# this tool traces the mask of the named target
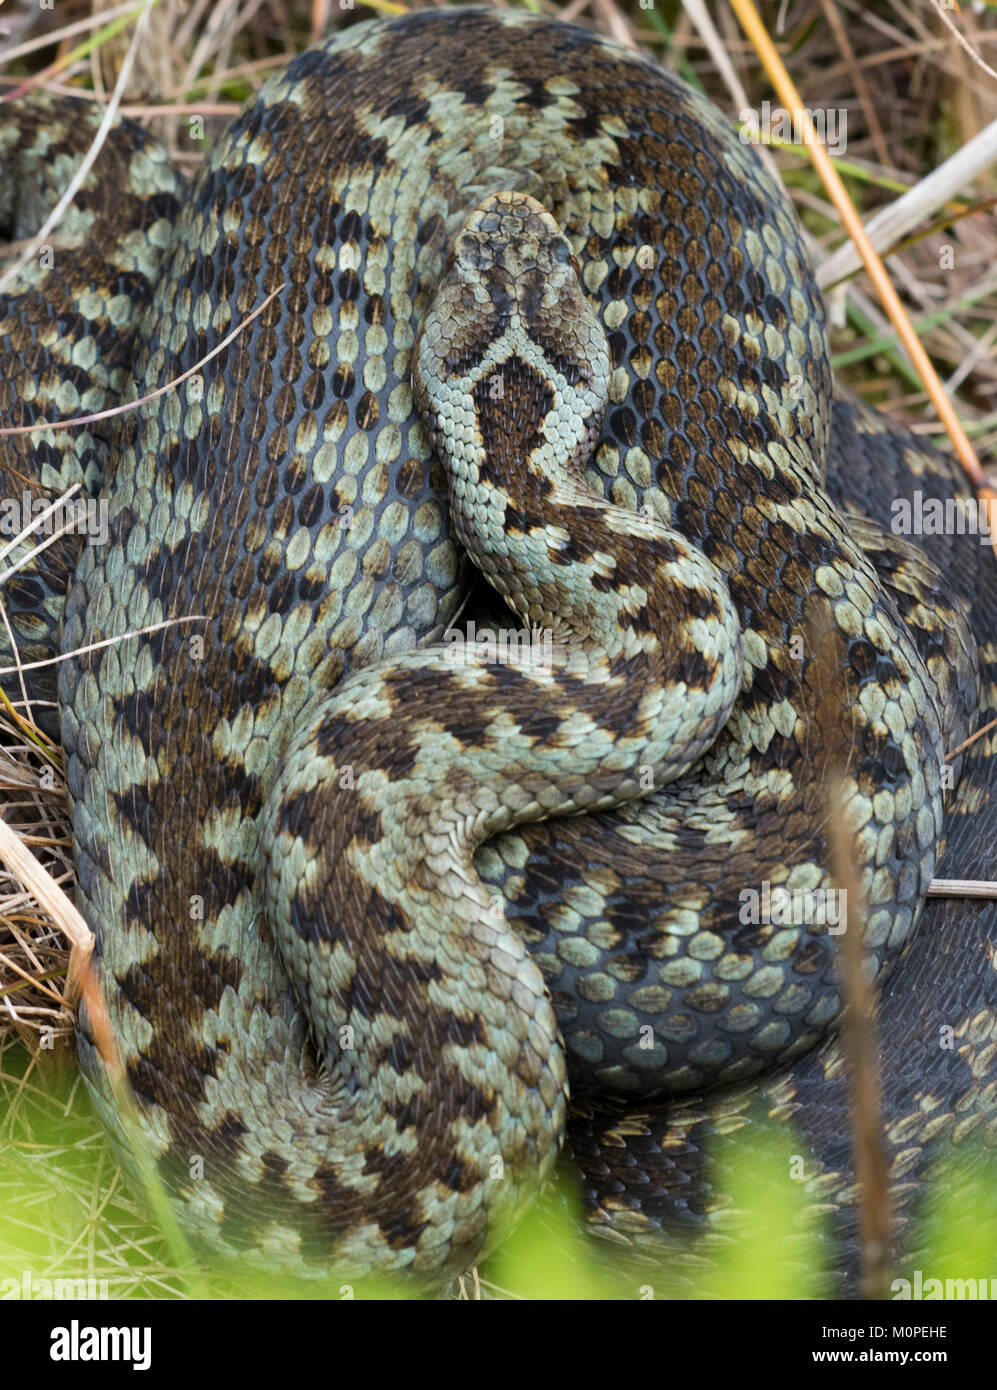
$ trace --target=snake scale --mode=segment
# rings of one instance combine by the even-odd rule
[[[536,1196],[562,1150],[578,1175],[590,1229],[636,1251],[666,1249],[684,1229],[710,1230],[726,1204],[715,1170],[725,1146],[760,1123],[781,1126],[812,1200],[833,1217],[832,1268],[854,1277],[856,1236],[847,1082],[834,1026],[840,1013],[828,823],[832,780],[862,889],[866,966],[879,979],[884,1131],[899,1254],[906,1251],[921,1180],[934,1154],[997,1143],[997,926],[989,903],[924,899],[932,875],[993,878],[992,734],[946,765],[946,752],[995,714],[997,567],[977,538],[949,533],[908,539],[890,531],[895,498],[969,496],[943,457],[834,387],[821,304],[787,197],[709,103],[646,59],[580,29],[536,16],[470,8],[358,23],[303,54],[249,102],[188,188],[151,135],[119,122],[59,227],[51,254],[29,261],[0,303],[0,411],[7,423],[48,427],[0,439],[7,494],[51,497],[74,482],[108,509],[106,544],[65,536],[5,582],[3,600],[20,661],[64,658],[4,687],[63,737],[81,906],[97,937],[98,976],[147,1145],[177,1213],[194,1240],[287,1274],[403,1272],[428,1285],[480,1259]],[[97,118],[67,98],[34,93],[0,114],[0,219],[10,241],[32,236],[88,148]],[[134,1166],[85,1007],[78,1053],[96,1107],[128,1166]],[[753,890],[816,898],[824,915],[744,915]],[[61,431],[54,423],[149,395],[123,416]],[[514,660],[472,635],[526,632]]]

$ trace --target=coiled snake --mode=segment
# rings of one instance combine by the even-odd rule
[[[709,103],[645,60],[581,30],[531,16],[472,9],[361,23],[297,58],[226,131],[188,193],[156,142],[127,122],[116,127],[60,228],[54,254],[28,264],[1,305],[3,416],[12,424],[59,421],[182,382],[111,422],[2,438],[5,485],[49,496],[76,480],[109,507],[106,544],[62,540],[6,582],[3,598],[22,662],[64,651],[57,681],[82,910],[98,936],[99,978],[151,1154],[185,1224],[196,1238],[288,1273],[406,1271],[427,1283],[471,1264],[535,1196],[563,1144],[579,1170],[592,1227],[637,1246],[713,1220],[715,1147],[762,1116],[788,1124],[814,1198],[838,1215],[842,1269],[854,1254],[847,1090],[836,1041],[835,906],[827,840],[832,778],[863,891],[867,964],[880,977],[885,1134],[901,1240],[919,1178],[936,1146],[996,1137],[993,909],[923,898],[933,874],[990,877],[990,737],[971,745],[956,796],[947,791],[945,753],[994,713],[994,558],[972,536],[937,535],[916,546],[888,531],[896,498],[968,495],[943,458],[840,393],[833,404],[821,306],[787,199]],[[0,117],[0,212],[11,240],[32,234],[86,149],[96,122],[62,100],[37,94]],[[78,1051],[98,1111],[131,1162],[85,1008]],[[469,582],[465,550],[501,597],[457,613]],[[529,634],[513,651],[473,640],[483,627]],[[817,911],[746,912],[745,903],[805,900]],[[27,690],[43,718],[54,693],[44,669]]]

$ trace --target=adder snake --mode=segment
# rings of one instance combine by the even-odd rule
[[[832,778],[865,901],[864,952],[880,982],[885,1137],[901,1249],[919,1180],[936,1150],[997,1139],[994,913],[987,903],[923,902],[932,875],[992,877],[991,738],[972,744],[955,794],[946,790],[945,753],[995,713],[994,557],[971,537],[939,534],[916,545],[889,532],[895,498],[968,495],[944,459],[832,387],[819,299],[787,198],[708,102],[646,60],[576,28],[521,14],[468,9],[360,23],[302,55],[248,103],[188,190],[154,139],[128,122],[116,126],[59,229],[55,253],[25,267],[0,307],[2,415],[12,424],[49,424],[157,391],[233,340],[177,386],[109,422],[0,438],[7,491],[52,495],[76,480],[109,506],[106,545],[64,539],[6,582],[3,598],[22,662],[64,651],[57,688],[82,911],[98,937],[98,976],[147,1143],[178,1213],[196,1240],[288,1273],[406,1271],[426,1284],[470,1265],[533,1199],[563,1145],[579,1172],[590,1225],[622,1244],[661,1249],[682,1226],[708,1228],[724,1205],[712,1167],[728,1138],[767,1118],[784,1128],[815,1202],[837,1214],[837,1268],[852,1268],[855,1242],[847,1089],[834,1028],[839,1013],[828,835]],[[88,147],[96,121],[62,98],[34,95],[0,115],[0,213],[12,241],[32,235]],[[132,1164],[86,1008],[79,1015],[79,1057],[99,1114]],[[467,623],[531,635],[515,661],[484,645],[440,640]],[[745,914],[746,898],[780,889],[823,905],[815,914]],[[468,553],[501,597],[466,608]],[[43,718],[54,693],[43,671],[27,690]]]

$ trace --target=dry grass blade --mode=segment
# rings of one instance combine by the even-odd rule
[[[149,12],[156,0],[146,0],[136,23],[135,30],[116,85],[90,147],[68,184],[65,191],[43,223],[32,242],[0,277],[0,293],[12,282],[20,270],[45,243],[48,236],[58,224],[93,165],[114,122],[117,109],[126,86]]]
[[[745,89],[703,0],[682,0],[683,9],[702,39],[738,110],[742,111],[750,105]],[[759,145],[757,153],[774,178],[778,178],[778,172],[769,149],[764,145]]]
[[[78,995],[78,984],[86,973],[94,943],[93,934],[71,900],[27,848],[6,822],[0,817],[0,859],[33,896],[47,914],[71,943],[69,970],[70,987],[68,997],[70,1005]],[[72,988],[75,980],[77,988]]]
[[[748,103],[747,94],[706,5],[704,0],[682,0],[683,8],[700,35],[713,62],[739,107],[746,107]]]
[[[636,44],[631,29],[629,20],[612,0],[594,0],[593,7],[595,14],[602,24],[608,34],[616,41],[627,47],[635,48]]]
[[[979,739],[997,727],[997,719],[993,719],[968,736],[946,755],[946,761],[949,761],[969,747]]]
[[[79,20],[63,26],[57,31],[43,34],[5,51],[0,55],[5,63],[12,63],[40,49],[50,47],[54,42],[96,29],[114,20],[130,15],[137,15],[141,8],[141,1],[129,0],[129,2],[109,10],[91,14]]]
[[[40,554],[72,530],[74,524],[73,520],[68,520],[65,524],[27,552],[0,574],[0,590],[13,575],[33,561]],[[22,535],[29,534],[27,529]]]
[[[859,1233],[862,1268],[861,1283],[864,1298],[887,1299],[890,1293],[890,1205],[882,1126],[882,1094],[875,1021],[875,994],[866,972],[863,942],[865,920],[864,899],[855,864],[854,846],[848,833],[840,782],[836,778],[829,787],[830,815],[830,844],[836,884],[845,894],[845,914],[839,961],[845,1005],[840,1028],[849,1062],[849,1074],[852,1099],[852,1127],[855,1176],[860,1190]]]
[[[865,225],[866,234],[877,253],[884,253],[965,189],[971,181],[997,161],[997,119],[955,154],[898,199],[874,215]],[[820,288],[826,289],[857,271],[862,265],[860,254],[852,242],[847,242],[818,268],[817,277]]]
[[[888,146],[864,73],[857,65],[854,50],[834,0],[821,0],[821,8],[826,20],[833,32],[840,52],[854,75],[855,85],[877,154],[882,164],[887,165],[890,161]]]
[[[997,882],[983,880],[947,879],[933,879],[927,890],[927,897],[950,897],[992,899],[997,898]]]
[[[956,453],[979,498],[987,504],[993,520],[994,547],[997,547],[997,495],[983,472],[974,450],[925,350],[919,339],[880,259],[868,237],[862,223],[798,93],[751,0],[729,0],[747,36],[752,42],[782,102],[792,111],[802,115],[808,153],[862,259],[865,268],[951,440]]]
[[[0,561],[6,559],[7,555],[28,536],[40,529],[51,516],[80,490],[82,484],[78,483],[70,487],[35,517],[14,537],[0,548]]]
[[[185,623],[205,620],[205,615],[197,614],[175,618],[152,624],[105,639],[62,653],[58,656],[7,667],[0,667],[0,676],[14,675],[24,671],[38,669],[60,664],[65,659],[86,654],[101,649],[116,645],[131,638],[151,634],[169,627]]]
[[[0,427],[0,437],[30,434],[45,430],[55,431],[78,427],[129,413],[171,391],[196,374],[211,360],[220,353],[254,320],[267,309],[286,286],[282,282],[220,342],[195,364],[183,373],[146,395],[99,412],[54,422],[39,421],[29,425]]]
[[[74,882],[65,798],[55,754],[47,755],[23,736],[18,719],[18,728],[2,727],[5,752],[0,769],[0,783],[4,790],[3,816],[0,820],[0,941],[0,1045],[10,1030],[35,1054],[70,1054],[72,1039],[72,1007],[66,981],[71,946],[77,969],[81,969],[92,948],[92,934],[65,892]]]
[[[976,50],[947,13],[943,4],[937,3],[933,7],[938,16],[950,31],[959,44],[971,59],[978,66],[992,78],[997,79],[997,71],[988,64]]]

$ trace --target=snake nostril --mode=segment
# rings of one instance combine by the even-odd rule
[[[488,293],[494,308],[501,316],[506,317],[511,313],[515,302],[514,297],[506,283],[494,277],[488,284]]]

